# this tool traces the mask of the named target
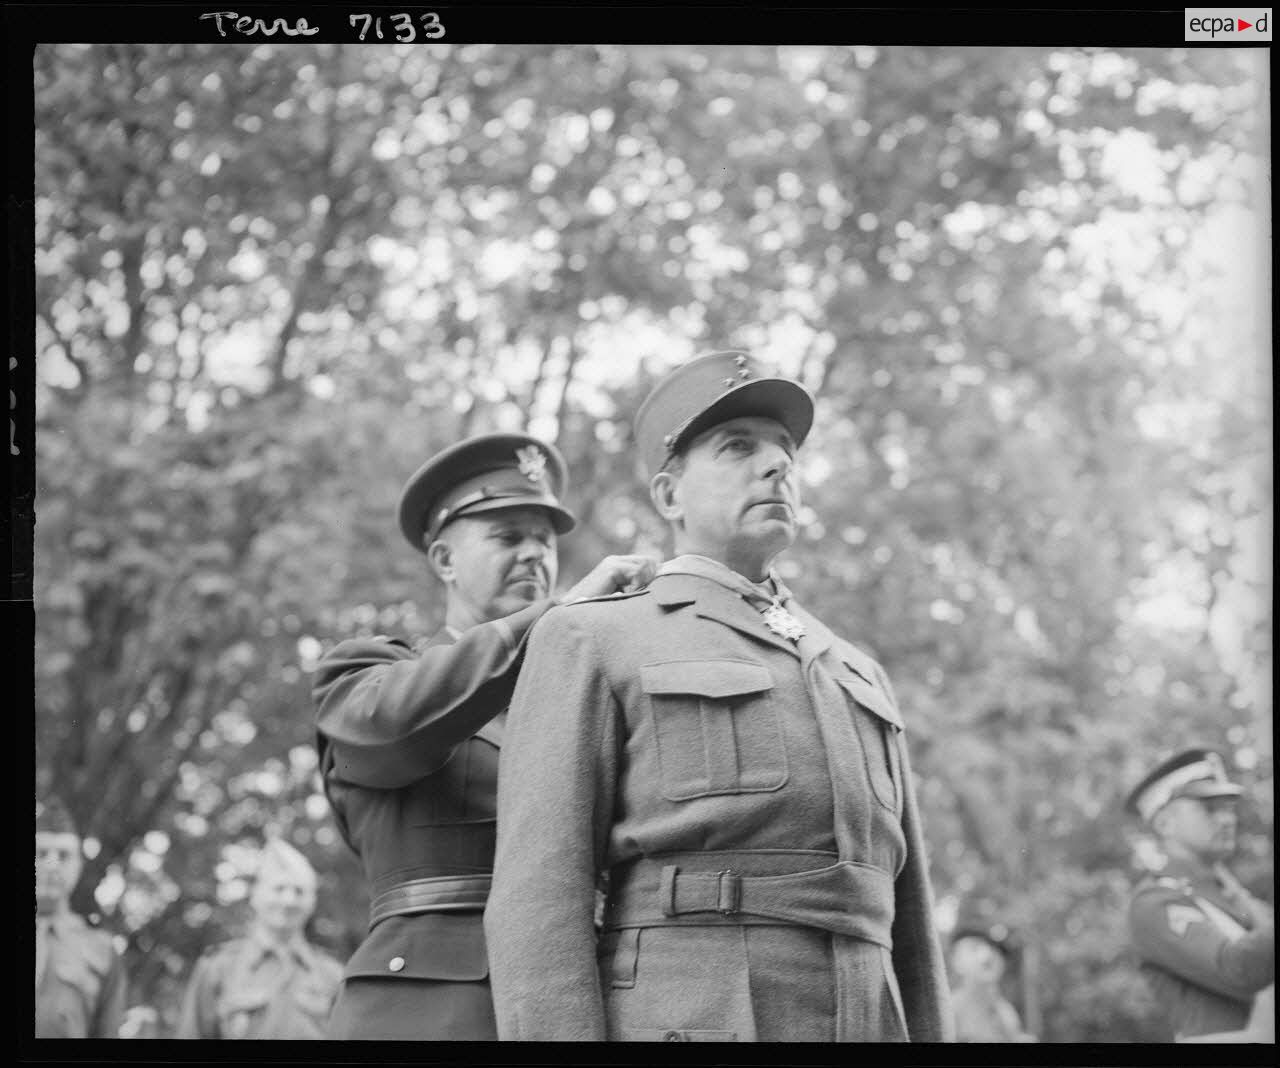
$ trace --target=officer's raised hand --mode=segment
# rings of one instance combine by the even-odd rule
[[[1224,893],[1227,897],[1239,910],[1250,918],[1252,927],[1257,928],[1265,925],[1274,926],[1274,912],[1272,906],[1254,897],[1233,872],[1228,869],[1222,862],[1213,865],[1213,871],[1218,879]]]
[[[659,562],[652,557],[642,554],[623,554],[606,556],[584,577],[567,592],[561,600],[566,603],[593,597],[604,596],[618,591],[646,586],[654,576]]]

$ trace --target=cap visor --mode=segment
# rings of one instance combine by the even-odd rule
[[[1239,797],[1243,792],[1243,788],[1237,784],[1231,783],[1201,781],[1189,784],[1175,793],[1175,797],[1181,797],[1197,799],[1206,799],[1224,797]]]
[[[813,424],[813,402],[807,391],[797,383],[787,379],[774,378],[748,381],[719,398],[693,419],[680,435],[676,446],[686,446],[696,435],[711,427],[737,417],[759,416],[774,419],[788,429],[796,446],[802,444]]]
[[[455,519],[467,517],[483,513],[521,508],[539,508],[546,512],[556,533],[561,536],[572,530],[576,524],[576,518],[564,508],[550,504],[535,497],[524,498],[516,497],[508,497],[481,501],[467,507],[449,517],[446,526]]]

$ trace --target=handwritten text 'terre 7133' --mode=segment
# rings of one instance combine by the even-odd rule
[[[401,43],[407,43],[419,39],[437,40],[445,36],[445,27],[435,12],[418,13],[416,17],[421,26],[415,26],[414,15],[402,12],[383,16],[363,13],[349,15],[348,22],[351,29],[359,28],[358,40],[364,41],[371,28],[379,41],[389,38]],[[319,32],[319,27],[311,27],[305,18],[298,18],[292,26],[286,18],[265,19],[241,15],[233,11],[218,11],[200,14],[199,19],[213,19],[220,36],[226,37],[228,27],[239,35],[272,37],[279,33],[292,37],[313,35]],[[388,21],[387,38],[383,34],[383,17]]]

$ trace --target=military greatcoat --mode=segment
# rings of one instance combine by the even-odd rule
[[[1274,925],[1256,923],[1225,890],[1211,869],[1189,860],[1174,860],[1162,873],[1148,877],[1138,886],[1130,905],[1129,920],[1133,943],[1153,991],[1177,1038],[1239,1030],[1247,1023],[1254,997],[1274,980]]]
[[[370,930],[349,961],[331,1020],[329,1038],[488,1040],[496,1039],[482,919],[493,863],[498,759],[504,719],[529,628],[554,603],[548,599],[455,636],[446,630],[416,649],[391,639],[355,639],[340,643],[319,663],[314,684],[322,780],[340,830],[360,858],[371,894]]]
[[[535,627],[511,707],[500,787],[498,853],[486,924],[499,1033],[507,1039],[721,1041],[944,1040],[953,1030],[943,962],[934,929],[921,831],[899,712],[881,666],[790,601],[787,606],[809,631],[799,647],[769,630],[758,611],[724,585],[695,574],[660,573],[645,591],[557,607]],[[608,877],[608,899],[599,943],[593,927],[593,891],[601,874]],[[808,674],[818,660],[831,685],[815,689]]]
[[[51,918],[37,917],[37,967],[35,979],[35,1038],[116,1038],[123,1018],[126,996],[126,982],[122,961],[112,945],[111,934],[91,927],[79,916],[69,911]]]

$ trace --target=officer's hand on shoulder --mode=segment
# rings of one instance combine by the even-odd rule
[[[562,597],[563,604],[586,598],[605,596],[625,589],[643,587],[651,581],[658,567],[658,561],[643,553],[606,556]]]

